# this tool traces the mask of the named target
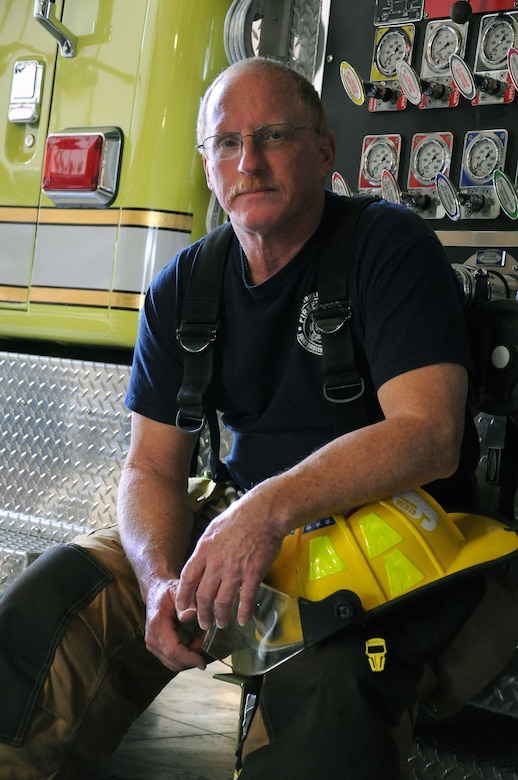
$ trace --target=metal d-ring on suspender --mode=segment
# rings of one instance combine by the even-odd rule
[[[355,196],[344,199],[344,208],[336,209],[335,224],[331,225],[320,252],[317,286],[318,304],[313,314],[315,325],[322,337],[323,357],[324,395],[331,404],[336,436],[367,424],[366,410],[363,397],[364,383],[356,368],[350,324],[351,314],[348,291],[348,261],[355,224],[361,212],[375,198]],[[184,372],[182,385],[177,396],[178,410],[176,424],[181,432],[199,435],[208,420],[211,440],[211,454],[209,469],[214,478],[219,460],[219,427],[215,411],[207,402],[206,395],[211,383],[213,363],[213,345],[217,331],[219,304],[224,267],[233,233],[231,224],[227,223],[208,233],[199,248],[194,262],[184,317],[177,331],[177,337],[184,351]]]

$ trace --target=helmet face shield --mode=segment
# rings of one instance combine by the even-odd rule
[[[262,674],[303,650],[305,645],[300,615],[298,600],[263,583],[259,589],[252,619],[244,626],[239,626],[236,616],[237,604],[232,618],[227,628],[221,630],[214,624],[206,635],[203,648],[211,657],[228,663],[237,673],[249,676]]]

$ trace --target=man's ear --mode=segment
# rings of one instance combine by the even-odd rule
[[[336,143],[335,138],[333,133],[329,131],[329,132],[322,135],[321,144],[322,166],[324,170],[324,177],[328,175],[333,168],[335,159]]]
[[[207,159],[203,157],[203,163],[206,179],[207,185],[209,189],[209,190],[213,191],[213,187],[211,183],[210,174],[210,172],[207,163]]]

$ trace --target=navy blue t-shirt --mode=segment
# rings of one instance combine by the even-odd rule
[[[231,477],[245,489],[288,468],[333,438],[331,412],[322,390],[321,342],[309,316],[315,305],[319,248],[330,214],[341,205],[337,196],[326,192],[326,206],[320,227],[293,260],[265,282],[251,287],[246,280],[242,251],[236,237],[232,242],[224,273],[221,321],[214,353],[213,396],[226,426],[234,433],[232,450],[226,461]],[[469,348],[465,330],[459,286],[441,244],[427,223],[408,209],[376,201],[363,210],[356,229],[349,264],[353,335],[360,373],[365,380],[369,419],[373,422],[383,418],[375,391],[391,378],[416,368],[447,361],[470,367]],[[182,380],[182,352],[175,335],[182,317],[189,275],[202,239],[181,252],[152,280],[142,313],[126,404],[130,409],[157,421],[174,425],[177,411],[176,397]],[[470,475],[477,463],[477,441],[472,419],[468,416],[459,478]]]

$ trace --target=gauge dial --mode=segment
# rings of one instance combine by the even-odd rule
[[[365,150],[363,162],[363,172],[366,180],[373,186],[380,186],[383,170],[389,170],[392,174],[396,173],[398,156],[397,149],[392,140],[384,138],[375,138]]]
[[[517,28],[514,20],[509,16],[497,16],[493,20],[487,27],[482,38],[480,52],[480,58],[489,68],[505,67],[508,51],[515,44]]]
[[[460,29],[452,23],[445,23],[438,26],[430,36],[425,52],[425,56],[428,64],[431,69],[437,72],[446,71],[449,67],[449,62],[451,54],[458,54],[462,46],[462,37]]]
[[[375,54],[375,63],[381,74],[386,77],[395,77],[396,73],[396,65],[398,60],[408,58],[411,48],[411,42],[404,29],[393,28],[388,30],[380,39],[376,47]]]
[[[439,135],[433,135],[431,134],[423,138],[417,145],[414,152],[411,164],[415,178],[422,183],[427,185],[434,184],[437,172],[445,173],[450,161],[450,152],[446,141]]]
[[[468,175],[474,182],[482,183],[488,181],[492,176],[495,170],[500,166],[502,154],[502,146],[498,140],[493,135],[483,134],[478,134],[467,146],[465,152],[465,168]]]

